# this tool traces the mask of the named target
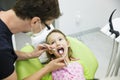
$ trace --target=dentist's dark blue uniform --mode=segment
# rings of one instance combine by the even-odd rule
[[[9,75],[13,73],[14,69],[14,62],[16,61],[17,57],[17,56],[14,51],[12,43],[12,34],[10,30],[8,28],[6,24],[4,24],[4,23],[0,18],[0,80],[9,76]]]

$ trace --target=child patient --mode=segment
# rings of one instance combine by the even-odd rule
[[[62,56],[66,57],[65,58],[64,61],[66,65],[66,66],[62,68],[52,72],[52,79],[55,80],[85,80],[84,73],[83,69],[80,63],[72,57],[72,53],[73,54],[68,41],[66,37],[60,30],[54,29],[54,30],[50,32],[47,36],[46,40],[47,44],[55,46],[54,47],[54,48],[53,50],[49,50],[48,53],[49,56],[51,60],[56,59],[54,58],[58,58]]]

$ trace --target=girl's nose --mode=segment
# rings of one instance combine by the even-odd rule
[[[60,42],[58,41],[56,41],[56,45],[59,46],[60,46]]]

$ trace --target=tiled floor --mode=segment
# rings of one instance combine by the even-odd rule
[[[110,58],[111,55],[113,42],[110,38],[99,31],[97,32],[90,33],[82,36],[81,35],[81,40],[92,50],[96,57],[98,61],[99,65],[98,69],[96,73],[95,78],[104,78],[107,70]]]

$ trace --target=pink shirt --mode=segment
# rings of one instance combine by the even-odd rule
[[[80,63],[76,62],[72,62],[67,65],[67,66],[52,72],[52,76],[53,80],[85,80],[84,73],[82,66],[81,67]]]

